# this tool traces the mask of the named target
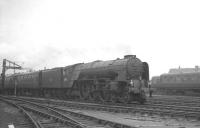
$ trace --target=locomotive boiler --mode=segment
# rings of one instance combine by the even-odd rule
[[[147,63],[143,62],[134,55],[126,55],[124,58],[120,59],[105,61],[96,61],[88,63],[80,63],[64,67],[56,68],[45,70],[29,73],[21,74],[17,74],[7,77],[6,78],[5,86],[0,93],[13,94],[14,88],[14,83],[17,90],[17,95],[30,95],[44,97],[55,97],[67,99],[77,99],[98,101],[105,102],[128,102],[137,101],[141,103],[144,103],[146,99],[144,88],[146,88],[149,80],[149,68]]]

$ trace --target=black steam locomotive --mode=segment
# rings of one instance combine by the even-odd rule
[[[98,101],[109,102],[128,102],[137,101],[141,103],[145,103],[146,99],[144,88],[148,86],[149,76],[149,68],[147,63],[143,62],[134,55],[126,55],[123,59],[119,59],[107,61],[96,61],[89,63],[81,63],[68,66],[64,67],[56,68],[34,72],[28,73],[19,74],[15,74],[10,76],[6,76],[4,87],[1,82],[0,87],[0,94],[13,95],[16,91],[16,95],[25,96],[48,97],[53,97],[65,99],[78,99]]]

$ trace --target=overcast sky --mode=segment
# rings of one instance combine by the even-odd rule
[[[167,72],[171,68],[175,68],[179,66],[184,67],[193,67],[200,64],[200,1],[186,0],[157,0],[153,1],[133,0],[128,1],[124,0],[119,1],[115,0],[93,0],[89,1],[83,0],[32,0],[0,0],[0,66],[2,66],[2,59],[5,58],[17,62],[25,67],[30,67],[34,69],[42,69],[45,67],[49,68],[84,62],[88,62],[96,60],[107,60],[121,58],[127,54],[133,54],[142,60],[149,63],[151,76],[158,75]]]

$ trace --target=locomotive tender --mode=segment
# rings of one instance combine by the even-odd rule
[[[192,73],[183,73],[167,74],[163,74],[159,76],[152,77],[151,84],[152,82],[152,87],[155,91],[155,93],[164,94],[170,94],[181,95],[196,96],[200,96],[200,72],[194,72]]]
[[[68,66],[50,69],[34,72],[29,73],[17,74],[12,75],[5,78],[5,85],[3,88],[0,84],[1,89],[0,90],[0,94],[7,94],[12,95],[16,89],[17,95],[33,96],[46,97],[54,97],[66,99],[77,99],[90,100],[112,102],[128,102],[137,101],[143,103],[147,100],[144,91],[144,87],[148,87],[149,75],[149,68],[147,63],[143,62],[134,55],[126,55],[123,59],[119,59],[106,61],[96,61],[88,63],[81,63]]]

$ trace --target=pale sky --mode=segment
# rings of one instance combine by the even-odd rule
[[[2,66],[2,59],[5,58],[17,62],[25,67],[30,67],[37,70],[45,67],[50,68],[64,66],[71,64],[83,62],[90,62],[96,60],[107,60],[121,58],[127,54],[133,54],[142,60],[149,63],[150,71],[150,76],[159,75],[167,72],[171,68],[176,68],[180,65],[182,67],[193,67],[200,64],[200,15],[200,0],[152,0],[154,1],[146,0],[132,0],[128,1],[124,0],[119,1],[117,0],[68,0],[0,0],[0,66]]]

